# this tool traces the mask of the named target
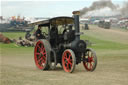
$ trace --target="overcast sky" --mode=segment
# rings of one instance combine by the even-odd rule
[[[0,5],[0,13],[1,11],[0,15],[1,17],[1,15],[5,17],[16,16],[20,15],[20,16],[37,17],[45,17],[62,16],[70,16],[72,15],[72,11],[81,9],[85,7],[88,7],[95,1],[97,0],[1,0]],[[121,5],[126,1],[128,1],[128,0],[113,0],[111,1],[115,4]]]

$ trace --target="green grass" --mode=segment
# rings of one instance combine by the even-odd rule
[[[27,47],[19,46],[14,43],[10,44],[4,44],[0,43],[1,49],[1,54],[2,56],[15,55],[13,56],[17,55],[21,56],[22,54],[23,56],[26,55],[28,53],[29,53],[33,54],[34,50],[34,47]]]
[[[92,43],[92,45],[87,47],[92,48],[96,50],[105,50],[103,51],[108,50],[113,50],[111,51],[118,50],[128,50],[128,45],[126,44],[124,44],[117,42],[105,40],[90,36],[86,35],[81,35],[81,39],[84,40],[89,40],[90,43]],[[7,44],[0,43],[0,45],[3,51],[4,50],[8,50],[12,49],[17,51],[20,50],[24,50],[25,52],[30,51],[32,51],[30,50],[34,47],[27,47],[17,46],[15,43]],[[11,39],[19,39],[17,38],[21,36],[24,37],[25,33],[23,32],[13,33],[15,32],[4,32],[3,34]]]
[[[9,38],[12,39],[18,39],[20,37],[24,38],[25,36],[25,32],[3,32],[3,36],[4,35]]]
[[[82,34],[81,39],[85,40],[89,40],[90,43],[92,43],[92,46],[89,46],[95,49],[109,50],[123,50],[128,49],[128,45],[116,42],[104,40],[98,39],[97,38],[85,35],[83,35]]]
[[[18,54],[20,52],[21,53],[25,53],[25,55],[28,51],[29,52],[33,50],[33,47],[25,47],[16,45],[16,43],[12,43],[8,44],[0,43],[1,50],[2,56],[10,54]],[[11,39],[18,39],[20,37],[24,38],[25,34],[25,32],[3,32],[3,35]]]

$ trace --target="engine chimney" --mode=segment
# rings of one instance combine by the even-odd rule
[[[76,40],[80,40],[80,33],[79,20],[80,11],[73,11],[74,19],[74,24],[75,30]]]
[[[74,22],[75,32],[75,40],[74,40],[70,43],[68,45],[66,44],[63,46],[65,47],[69,48],[68,47],[77,51],[80,51],[78,48],[82,49],[79,47],[84,46],[78,43],[84,42],[80,40],[80,33],[81,35],[80,31],[79,22],[79,18],[80,12],[78,11],[73,11],[74,18]]]

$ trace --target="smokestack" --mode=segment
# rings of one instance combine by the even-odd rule
[[[73,11],[74,19],[74,24],[76,37],[78,39],[80,39],[80,33],[79,20],[80,11]]]

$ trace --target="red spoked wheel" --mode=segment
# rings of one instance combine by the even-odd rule
[[[94,71],[96,67],[97,63],[97,57],[95,51],[93,51],[93,50],[89,48],[89,49],[86,50],[86,52],[83,57],[83,64],[86,70],[89,71]]]
[[[69,72],[72,73],[74,71],[76,62],[76,58],[74,52],[72,50],[68,49],[64,51],[62,57],[62,65],[65,72]]]
[[[47,60],[48,62],[48,50],[46,45],[48,44],[45,44],[45,40],[39,40],[36,44],[34,52],[34,57],[36,66],[40,69],[42,70],[46,70],[50,68],[49,67]]]

